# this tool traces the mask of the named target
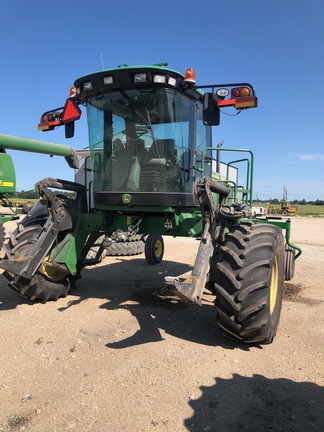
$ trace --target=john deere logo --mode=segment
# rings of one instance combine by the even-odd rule
[[[129,194],[126,194],[122,195],[122,200],[123,204],[130,204],[131,202],[131,195]]]

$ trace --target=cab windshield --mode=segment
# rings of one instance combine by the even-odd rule
[[[193,172],[192,165],[200,163],[199,153],[206,145],[210,145],[209,129],[202,124],[202,108],[201,103],[189,98],[174,90],[162,89],[119,91],[102,95],[90,99],[87,107],[89,138],[94,188],[94,192],[105,191],[115,192],[119,191],[146,192],[192,193],[193,183],[193,176],[197,176],[198,171]]]

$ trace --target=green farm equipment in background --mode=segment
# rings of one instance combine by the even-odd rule
[[[81,116],[80,106],[86,107],[89,132],[89,148],[79,153],[80,165],[75,182],[49,178],[39,181],[35,187],[41,199],[4,243],[5,256],[0,263],[11,288],[27,298],[44,302],[66,296],[77,280],[83,267],[88,263],[89,252],[96,246],[94,261],[99,261],[111,243],[110,239],[119,234],[124,242],[133,238],[145,240],[145,258],[149,264],[158,264],[162,261],[164,248],[163,236],[190,237],[200,239],[197,255],[190,277],[167,277],[165,283],[168,290],[188,303],[201,305],[205,289],[215,294],[216,318],[220,331],[228,337],[248,343],[271,343],[276,333],[279,321],[285,279],[292,279],[295,259],[301,254],[300,249],[290,243],[290,221],[252,219],[253,153],[248,150],[212,147],[212,126],[219,126],[221,109],[232,107],[240,111],[258,106],[254,88],[247,83],[196,86],[194,70],[187,69],[185,76],[161,64],[147,66],[122,66],[88,75],[76,80],[70,96],[63,107],[42,114],[39,130],[47,131],[64,125],[66,139],[74,135],[74,124]],[[54,189],[68,191],[74,194],[74,199],[60,199]],[[220,155],[233,155],[233,161],[221,162]],[[244,165],[245,180],[240,181],[239,170]]]
[[[14,205],[10,200],[7,195],[16,192],[16,179],[15,172],[11,156],[6,153],[5,154],[5,150],[0,148],[0,204],[3,210],[7,210],[0,214],[0,223],[3,223],[18,217],[16,208],[14,208]]]
[[[19,203],[17,200],[14,201],[9,197],[16,192],[16,174],[11,155],[6,153],[6,149],[13,150],[22,150],[28,152],[38,153],[50,155],[57,155],[65,157],[68,163],[71,168],[78,168],[78,158],[75,151],[69,146],[45,142],[37,140],[32,140],[8,135],[0,134],[0,217],[0,248],[2,248],[4,239],[4,229],[3,224],[6,222],[19,219],[19,212],[18,207],[21,206],[21,212],[28,213],[32,207],[32,203],[25,199]]]

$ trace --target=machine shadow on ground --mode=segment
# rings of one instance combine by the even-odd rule
[[[77,307],[85,301],[92,298],[105,300],[99,307],[109,312],[119,309],[128,311],[136,318],[139,328],[131,337],[117,342],[107,343],[107,347],[114,349],[119,349],[163,340],[163,332],[181,339],[208,346],[221,346],[227,349],[239,348],[248,351],[253,346],[237,343],[222,336],[216,327],[216,314],[214,306],[214,296],[206,290],[204,297],[203,306],[185,304],[176,296],[164,289],[164,276],[179,276],[192,270],[190,265],[167,260],[155,266],[148,265],[144,258],[113,258],[109,257],[100,265],[87,267],[82,270],[82,278],[77,281],[76,288],[70,290],[66,299],[60,299],[57,310],[63,313],[73,307]],[[34,305],[35,303],[17,295],[8,288],[5,279],[1,276],[0,289],[0,311],[13,309],[22,304]],[[53,302],[51,302],[40,306],[46,308],[48,304],[52,308]]]
[[[307,432],[324,430],[323,406],[324,402],[324,388],[310,382],[294,382],[288,379],[270,379],[260,375],[249,377],[234,374],[231,379],[215,378],[216,383],[210,387],[200,386],[202,394],[200,398],[188,402],[194,412],[192,417],[184,420],[184,425],[189,432],[211,431],[243,431],[256,432],[260,430],[278,432]]]
[[[89,297],[94,297],[108,300],[99,307],[108,311],[121,310],[126,310],[136,318],[139,328],[133,335],[117,342],[108,343],[107,348],[120,349],[163,340],[163,332],[181,339],[204,345],[215,346],[219,345],[228,349],[240,348],[248,351],[250,347],[225,338],[218,331],[216,325],[216,314],[214,306],[214,296],[206,290],[204,297],[203,306],[185,304],[176,296],[164,289],[164,276],[179,276],[192,270],[192,266],[185,264],[166,260],[155,266],[148,265],[144,258],[137,258],[127,259],[120,257],[112,260],[108,258],[109,265],[97,266],[93,268],[89,267],[83,270],[83,277],[72,294],[80,297],[76,300],[71,300],[66,307],[70,307],[79,303]]]

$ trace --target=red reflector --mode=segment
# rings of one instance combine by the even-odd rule
[[[81,117],[81,111],[79,107],[73,100],[69,99],[67,99],[62,116],[62,119],[63,123],[68,123],[77,120]]]
[[[227,106],[234,106],[236,102],[236,99],[235,99],[231,98],[233,99],[218,100],[217,102],[217,106],[221,107],[224,106],[224,107]]]
[[[257,105],[257,98],[255,97],[241,97],[239,98],[234,98],[222,100],[218,100],[217,103],[217,107],[235,106],[236,109],[249,108],[256,107]]]

